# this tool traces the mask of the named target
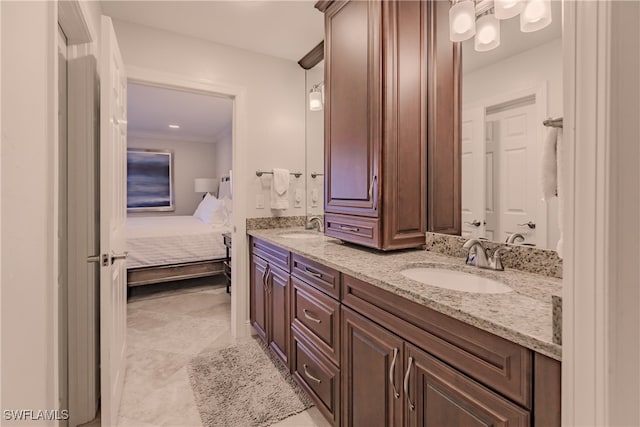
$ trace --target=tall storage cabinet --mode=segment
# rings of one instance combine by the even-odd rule
[[[443,12],[448,13],[448,3],[435,1],[320,1],[316,6],[325,13],[325,212],[325,234],[347,241],[383,250],[415,247],[424,243],[426,230],[454,233],[460,229],[459,149],[459,49],[437,25]]]

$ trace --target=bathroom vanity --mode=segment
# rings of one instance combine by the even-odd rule
[[[481,425],[546,426],[560,425],[560,373],[561,347],[552,340],[551,295],[562,285],[560,280],[513,270],[501,272],[481,271],[465,265],[463,259],[440,255],[423,250],[382,253],[354,247],[318,233],[278,229],[250,231],[251,265],[251,321],[259,335],[290,370],[296,380],[313,398],[321,412],[336,426],[406,426]],[[498,281],[513,290],[501,293],[474,293],[438,288],[406,277],[400,272],[413,267],[438,268]]]

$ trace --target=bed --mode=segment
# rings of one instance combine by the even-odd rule
[[[127,217],[127,282],[129,287],[193,278],[212,276],[224,273],[224,262],[228,259],[222,234],[231,231],[230,208],[230,200],[226,194],[223,200],[207,194],[193,215],[177,216]],[[221,194],[223,189],[221,184]]]

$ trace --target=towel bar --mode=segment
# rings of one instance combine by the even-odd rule
[[[273,172],[265,171],[256,171],[256,176],[260,177],[264,174],[273,174]],[[297,179],[298,178],[303,175],[302,174],[301,172],[291,172],[290,175],[294,175]]]

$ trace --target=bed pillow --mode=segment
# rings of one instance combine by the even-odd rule
[[[219,225],[225,224],[226,220],[226,214],[223,201],[222,201],[207,193],[207,194],[200,203],[193,216],[208,224]]]

